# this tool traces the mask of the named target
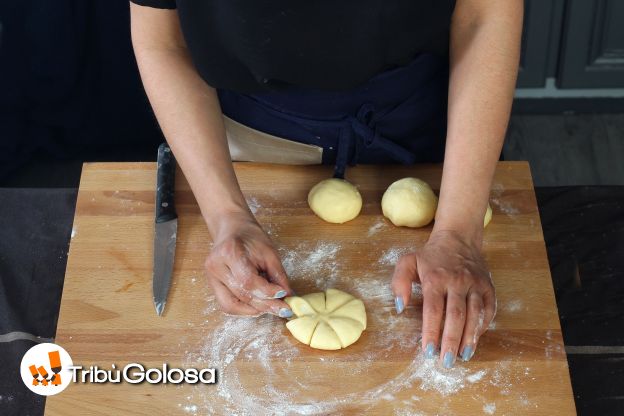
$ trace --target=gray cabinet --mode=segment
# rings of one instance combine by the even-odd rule
[[[561,89],[594,88],[624,88],[624,0],[525,0],[525,13],[518,85],[519,88],[544,88],[547,78],[555,78],[556,86]]]
[[[562,88],[589,88],[624,87],[624,0],[567,0],[566,5],[561,53],[558,75],[558,86]]]
[[[524,24],[522,36],[522,47],[520,59],[520,65],[518,77],[518,87],[543,87],[547,76],[547,69],[549,58],[550,40],[552,22],[554,18],[555,4],[553,0],[525,0]]]

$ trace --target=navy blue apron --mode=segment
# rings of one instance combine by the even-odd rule
[[[335,177],[344,177],[346,166],[361,163],[395,163],[412,164],[418,162],[439,162],[443,160],[446,131],[448,80],[448,61],[433,54],[419,54],[409,65],[384,72],[374,77],[367,83],[349,91],[336,92],[294,87],[283,91],[254,94],[242,94],[220,89],[218,93],[223,113],[234,120],[260,131],[299,142],[323,147],[323,164],[335,164]]]

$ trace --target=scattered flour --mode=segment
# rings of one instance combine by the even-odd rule
[[[523,406],[527,406],[531,405],[531,403],[528,398],[526,394],[522,394],[520,397],[520,404]]]
[[[309,354],[283,333],[283,321],[271,316],[264,316],[257,318],[225,317],[213,333],[207,335],[205,342],[200,351],[188,353],[186,365],[218,365],[220,375],[216,393],[226,403],[219,403],[202,387],[196,385],[188,401],[202,414],[279,415],[300,414],[304,415],[336,413],[345,406],[356,403],[364,409],[370,408],[382,400],[393,401],[397,394],[416,388],[446,396],[457,392],[465,387],[467,382],[484,377],[478,372],[472,373],[466,368],[459,366],[449,370],[441,369],[436,360],[425,360],[421,352],[418,329],[395,331],[401,318],[384,308],[370,315],[370,327],[377,328],[378,336],[368,341],[373,344],[365,350],[352,351],[348,363],[335,358],[335,353],[327,353],[325,357],[314,353]],[[347,383],[348,377],[361,376],[366,381],[366,375],[379,368],[379,362],[386,362],[396,353],[413,355],[413,359],[405,368],[398,370],[394,377],[373,385]],[[335,382],[337,365],[345,382],[336,382],[335,394],[330,398],[326,396],[315,396],[310,388],[315,385],[327,384],[330,376]],[[263,385],[259,393],[252,393],[253,389],[248,387],[249,379],[241,378],[241,372],[257,374]],[[314,371],[308,366],[301,367],[301,362],[315,362]],[[286,379],[292,380],[289,385],[282,382]],[[356,366],[348,365],[349,362],[359,362]]]
[[[311,283],[319,290],[335,287],[359,297],[367,304],[368,326],[367,348],[353,348],[346,352],[316,352],[303,347],[286,334],[283,320],[269,315],[254,318],[229,316],[219,313],[214,296],[205,296],[204,318],[213,330],[205,333],[199,345],[185,346],[185,367],[217,367],[219,383],[209,389],[201,385],[193,386],[181,408],[191,414],[234,414],[242,416],[338,414],[357,403],[359,411],[364,413],[382,401],[391,401],[394,415],[421,415],[419,391],[446,397],[465,389],[493,389],[509,396],[513,386],[509,378],[508,363],[503,362],[492,372],[479,367],[478,361],[465,365],[460,362],[452,369],[441,369],[437,360],[426,360],[421,352],[419,319],[395,314],[389,277],[385,272],[354,276],[340,266],[341,245],[332,241],[300,242],[294,249],[280,249],[284,266],[292,281]],[[392,265],[408,248],[393,248],[381,254],[379,264]],[[388,378],[380,380],[366,376],[382,368],[389,374]],[[396,366],[396,355],[413,357],[405,366]],[[484,413],[495,412],[495,404],[482,401]],[[332,384],[332,394],[311,387]],[[419,285],[413,285],[415,295],[420,296]],[[481,395],[474,395],[473,400],[485,400]],[[355,376],[361,383],[350,383]],[[347,354],[347,360],[337,354]]]
[[[378,261],[379,264],[389,266],[394,266],[402,255],[410,251],[410,249],[406,247],[394,247],[385,251],[381,256]]]
[[[370,237],[377,233],[378,232],[383,228],[385,227],[385,223],[384,220],[380,219],[372,225],[370,227],[368,230],[367,236]]]
[[[391,306],[394,298],[391,290],[389,277],[385,282],[381,279],[368,276],[359,278],[357,281],[345,288],[350,293],[368,302],[381,301]]]
[[[483,406],[483,412],[487,414],[494,414],[496,410],[496,406],[495,403],[488,403]]]
[[[506,304],[505,309],[509,312],[518,312],[523,309],[523,305],[521,301],[519,300],[514,300]]]
[[[314,280],[317,290],[324,290],[333,286],[338,276],[339,270],[337,256],[341,248],[340,244],[324,242],[321,241],[312,246],[304,242],[292,250],[280,250],[283,265],[287,274],[291,281],[304,280]]]
[[[72,239],[76,236],[77,232],[77,226],[74,226],[71,231],[71,233],[70,238]]]
[[[466,378],[467,381],[471,383],[475,383],[479,381],[486,375],[487,371],[485,370],[481,370],[477,372],[470,375]]]
[[[219,307],[215,299],[214,295],[210,295],[205,296],[207,303],[205,310],[204,308],[203,315],[206,317],[213,316],[219,309]]]
[[[257,198],[253,197],[249,197],[245,199],[252,213],[255,215],[261,207],[260,203],[258,202]]]
[[[489,379],[489,383],[493,386],[499,389],[499,393],[505,396],[509,395],[513,387],[513,383],[509,376],[509,362],[503,361],[498,364],[498,365]]]
[[[493,205],[497,206],[500,211],[508,216],[518,215],[520,212],[518,208],[514,206],[512,202],[505,199],[503,195],[504,187],[492,187],[492,194],[493,196],[490,200]]]
[[[414,410],[410,409],[396,409],[394,413],[394,416],[424,416],[424,414],[419,412],[415,412]]]

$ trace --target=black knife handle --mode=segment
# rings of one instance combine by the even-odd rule
[[[165,222],[177,218],[174,201],[175,181],[175,159],[171,150],[166,143],[162,143],[158,148],[157,167],[157,183],[156,194],[155,223]]]

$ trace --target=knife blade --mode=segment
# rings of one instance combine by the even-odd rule
[[[164,143],[158,147],[157,168],[157,182],[155,208],[155,223],[153,265],[153,300],[157,315],[162,316],[165,307],[170,286],[174,262],[177,234],[177,216],[174,203],[175,181],[175,159],[168,145]]]

